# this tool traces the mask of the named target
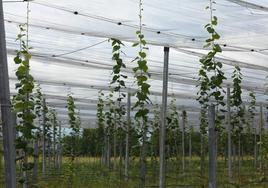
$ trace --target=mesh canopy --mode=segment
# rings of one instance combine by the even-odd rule
[[[83,127],[95,127],[96,106],[98,90],[102,89],[105,93],[109,92],[109,83],[111,79],[111,70],[113,65],[111,44],[107,40],[112,37],[123,40],[125,45],[123,49],[124,53],[123,58],[127,66],[126,73],[129,77],[126,83],[128,91],[136,91],[132,70],[135,65],[131,62],[137,54],[138,49],[132,47],[132,43],[137,40],[135,33],[139,24],[137,0],[93,0],[89,1],[83,0],[67,0],[63,1],[47,0],[34,0],[29,3],[30,10],[29,25],[29,43],[32,48],[33,59],[31,63],[31,73],[40,85],[47,98],[48,104],[56,109],[62,121],[66,123],[67,115],[65,107],[67,94],[71,92],[76,100],[77,106],[80,111]],[[169,83],[168,88],[169,100],[173,94],[177,99],[177,104],[180,110],[186,109],[189,113],[189,123],[198,126],[198,114],[200,106],[195,100],[197,91],[196,84],[198,73],[200,57],[207,52],[202,48],[208,36],[203,26],[209,22],[209,13],[205,9],[208,3],[206,0],[167,0],[163,1],[157,0],[145,1],[143,20],[145,37],[149,45],[148,57],[151,89],[152,93],[151,98],[153,102],[161,104],[163,57],[163,46],[170,47]],[[257,102],[262,103],[266,102],[265,91],[265,85],[268,66],[268,8],[267,0],[218,0],[215,6],[215,13],[219,20],[218,32],[221,36],[220,43],[224,51],[218,56],[218,60],[224,63],[223,69],[228,80],[223,84],[232,83],[231,76],[234,65],[238,65],[242,68],[243,78],[242,87],[244,91],[243,100],[247,103],[249,99],[248,94],[251,89],[257,93]],[[15,75],[16,66],[13,62],[14,52],[20,45],[15,41],[18,31],[18,25],[26,22],[27,2],[22,2],[6,0],[4,4],[4,9],[9,66],[11,93],[15,93],[14,86],[16,82]],[[132,96],[132,104],[136,99]]]

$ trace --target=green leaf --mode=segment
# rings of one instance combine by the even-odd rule
[[[215,31],[212,27],[208,27],[206,28],[209,33],[214,33]]]
[[[139,45],[139,43],[136,43],[132,44],[132,47],[135,47]]]
[[[212,21],[211,23],[216,26],[218,22],[218,20],[216,16],[213,16]]]
[[[145,58],[146,57],[146,53],[144,52],[139,52],[139,54],[141,58]]]
[[[17,56],[14,58],[14,62],[17,64],[20,64],[22,61],[19,56]]]
[[[220,35],[219,34],[215,32],[212,36],[214,40],[215,39],[220,39]]]

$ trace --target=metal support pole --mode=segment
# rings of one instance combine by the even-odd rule
[[[7,188],[16,188],[16,173],[15,156],[14,133],[14,125],[12,119],[11,106],[10,97],[9,78],[8,74],[7,57],[6,47],[5,34],[4,22],[3,7],[2,0],[0,0],[0,95],[1,115],[2,119],[3,139],[3,143],[5,170],[5,182]]]
[[[162,98],[162,105],[161,118],[160,137],[160,163],[159,184],[159,188],[164,188],[165,186],[165,149],[166,131],[166,116],[167,100],[168,82],[168,71],[169,53],[169,49],[168,47],[164,47],[164,60],[163,79]]]
[[[232,153],[231,142],[231,118],[230,101],[230,87],[231,86],[227,85],[227,124],[228,128],[227,126],[228,132],[228,172],[229,182],[231,181],[232,175],[232,161],[231,157]]]
[[[209,130],[209,188],[216,188],[216,138],[215,121],[215,107],[214,105],[210,105],[208,110]]]
[[[127,119],[126,136],[126,140],[125,157],[125,181],[127,181],[129,177],[129,132],[131,124],[130,114],[131,108],[131,95],[132,94],[128,93],[127,98]]]

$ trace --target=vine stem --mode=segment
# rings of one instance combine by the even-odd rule
[[[27,50],[28,52],[29,44],[29,13],[30,15],[29,1],[27,1],[27,15],[26,30],[26,44]]]

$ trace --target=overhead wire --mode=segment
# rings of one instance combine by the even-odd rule
[[[104,39],[106,40],[103,40],[97,43],[93,44],[90,45],[85,47],[81,48],[68,52],[60,54],[52,55],[54,57],[59,57],[67,55],[78,52],[84,50],[94,47],[108,41],[108,39]]]
[[[63,29],[64,28],[48,27],[34,24],[30,24],[30,26],[45,29],[52,29],[54,30],[68,33],[73,34],[85,35],[93,37],[108,38],[113,38],[114,36],[105,35],[101,35],[96,33],[78,32],[80,33],[74,31]],[[230,51],[247,52],[258,52],[258,53],[266,55],[266,53],[262,52],[266,49],[261,49],[249,48],[237,46],[232,45],[228,45],[228,43],[222,43],[224,44],[220,44],[224,49],[222,50],[226,51]],[[196,46],[194,47],[193,45],[192,47],[188,46],[178,46],[178,45],[175,47],[184,48],[196,48]],[[11,22],[18,24],[21,24],[22,22],[7,20],[8,19],[4,20],[10,23]],[[164,46],[164,44],[152,42],[151,44],[153,45]],[[195,39],[192,41],[203,42],[203,40]],[[128,41],[126,42],[130,42],[133,40],[127,40],[123,38],[123,40]],[[234,50],[234,48],[236,49],[238,50]],[[200,49],[202,49],[201,46]],[[227,48],[229,47],[230,49]],[[198,47],[197,49],[199,49]]]
[[[90,18],[115,24],[129,27],[137,29],[138,27],[138,25],[132,24],[127,24],[123,22],[125,21],[116,20],[101,16],[93,15],[91,15],[87,13],[82,13],[77,11],[62,7],[54,5],[37,2],[33,2],[33,3],[52,8],[60,10],[74,14]],[[182,34],[174,33],[161,32],[161,30],[148,27],[144,26],[144,30],[158,34],[166,35],[168,36],[190,38],[190,39],[195,38],[204,38],[206,37],[200,36],[191,36]]]

